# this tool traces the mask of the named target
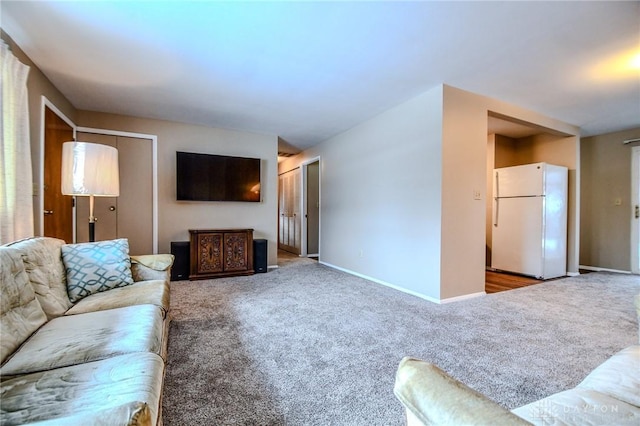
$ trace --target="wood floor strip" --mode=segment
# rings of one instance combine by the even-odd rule
[[[537,284],[545,281],[533,278],[519,275],[493,271],[485,271],[485,293],[493,293],[515,289]]]

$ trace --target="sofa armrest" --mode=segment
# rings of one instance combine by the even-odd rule
[[[394,392],[406,409],[408,424],[425,425],[526,425],[530,424],[483,395],[452,378],[433,364],[412,358],[406,357],[401,361],[397,371]]]
[[[638,321],[638,325],[640,326],[640,294],[637,294],[634,299],[634,302],[636,310],[636,314]],[[640,341],[640,327],[639,328],[639,343]]]
[[[149,255],[131,256],[131,269],[134,282],[150,280],[164,280],[168,282],[170,281],[170,271],[174,260],[174,256],[170,254],[159,254],[155,255]]]

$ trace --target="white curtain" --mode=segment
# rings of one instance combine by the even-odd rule
[[[27,84],[29,67],[21,63],[11,52],[4,42],[0,41],[0,91],[2,98],[0,116],[0,244],[34,235],[32,184],[33,184],[30,147]]]

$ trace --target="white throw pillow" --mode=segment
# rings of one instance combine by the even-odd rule
[[[67,290],[70,301],[74,303],[83,298],[96,293],[133,284],[129,254],[128,239],[117,239],[90,243],[68,244],[61,247],[63,262],[65,266],[67,283]]]

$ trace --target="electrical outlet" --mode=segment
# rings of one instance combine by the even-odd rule
[[[622,204],[622,199],[620,198],[616,198],[614,201],[614,205],[617,206],[621,206]]]
[[[481,192],[480,190],[474,189],[473,194],[473,199],[476,200],[481,200]]]

